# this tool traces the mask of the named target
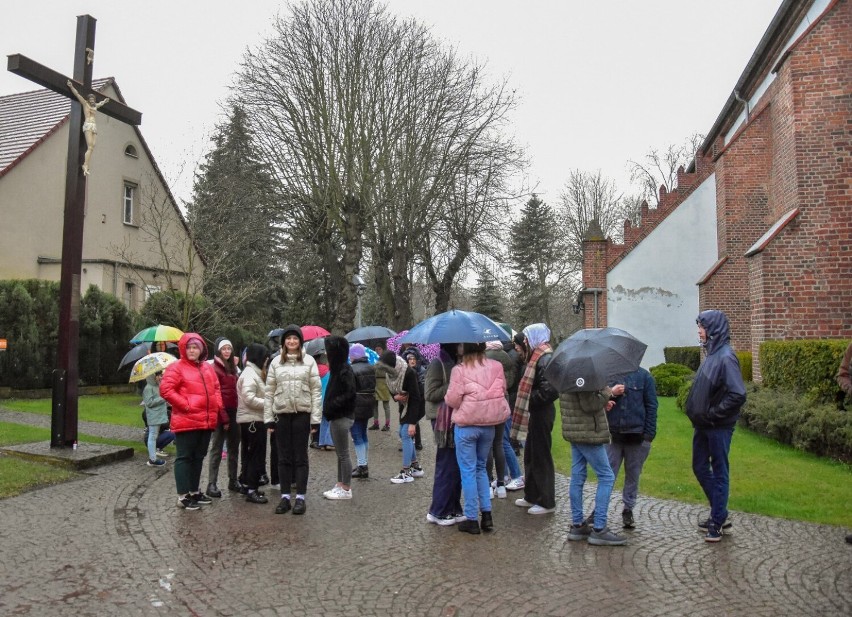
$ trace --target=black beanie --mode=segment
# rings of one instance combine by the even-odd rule
[[[283,331],[281,335],[281,341],[283,347],[283,342],[286,338],[288,334],[296,334],[300,341],[300,345],[304,345],[304,339],[303,334],[301,329],[298,325],[292,324],[283,328]]]

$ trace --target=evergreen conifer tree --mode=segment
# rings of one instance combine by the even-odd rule
[[[478,276],[477,285],[473,294],[473,311],[480,313],[487,316],[496,321],[503,321],[503,315],[502,300],[497,283],[493,274],[484,267],[481,267]]]

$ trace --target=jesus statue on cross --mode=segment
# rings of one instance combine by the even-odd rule
[[[90,158],[96,143],[97,129],[95,121],[95,111],[110,101],[110,99],[106,98],[98,104],[93,94],[89,94],[88,99],[84,99],[75,88],[71,80],[67,80],[67,84],[81,105],[83,109],[85,117],[85,121],[82,126],[82,130],[86,139],[87,149],[85,153],[82,168],[84,176],[89,176],[89,164]]]

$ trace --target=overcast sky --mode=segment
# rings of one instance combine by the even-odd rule
[[[521,97],[514,117],[514,136],[530,156],[529,181],[546,201],[555,203],[571,169],[602,172],[616,181],[621,191],[630,192],[626,164],[629,159],[640,159],[649,149],[683,141],[689,134],[708,132],[782,0],[622,0],[618,1],[390,0],[389,7],[396,15],[416,17],[431,28],[435,36],[486,63],[494,78],[505,75]],[[16,0],[5,5],[0,23],[0,51],[4,54],[21,53],[69,76],[72,71],[76,16],[88,13],[97,19],[95,77],[115,76],[128,105],[143,113],[142,133],[179,199],[190,199],[194,168],[205,152],[245,48],[262,44],[274,15],[287,10],[286,1],[252,0],[247,2],[151,0],[131,3],[112,0]],[[35,84],[5,71],[0,72],[0,95],[37,89]]]

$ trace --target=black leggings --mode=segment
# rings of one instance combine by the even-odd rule
[[[306,412],[276,414],[276,425],[275,429],[278,457],[279,478],[282,494],[287,494],[291,489],[292,483],[296,483],[296,493],[300,495],[306,495],[309,468],[308,463],[308,449],[311,414]]]

